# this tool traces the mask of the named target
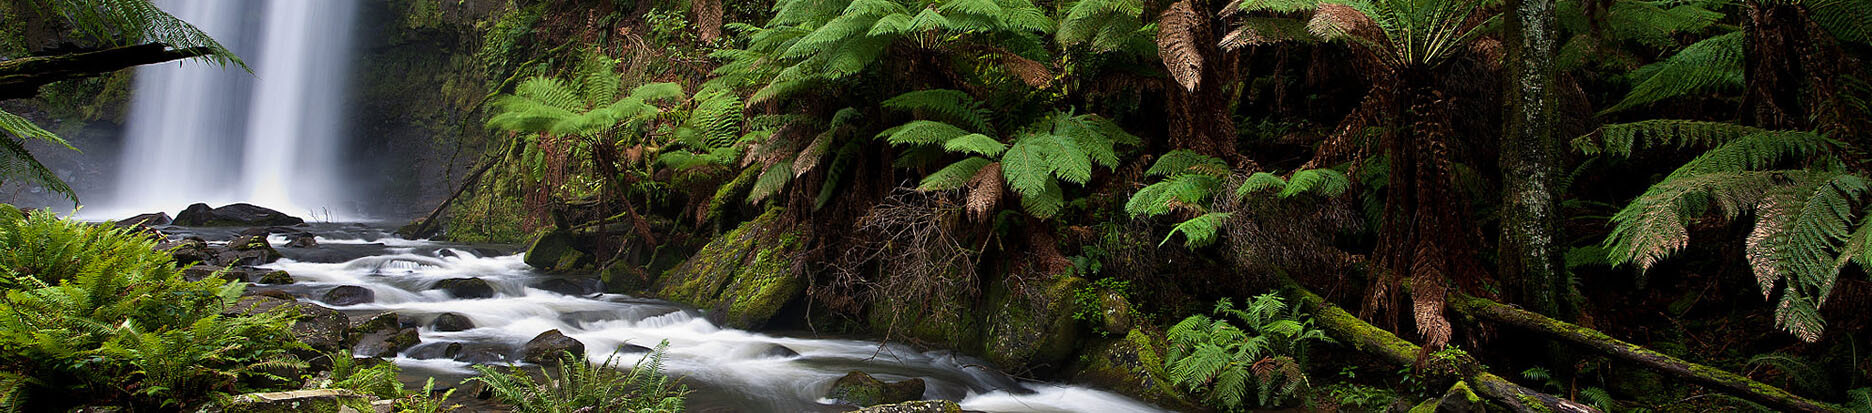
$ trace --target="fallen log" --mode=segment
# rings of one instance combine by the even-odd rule
[[[1329,335],[1361,351],[1372,354],[1402,365],[1417,365],[1420,347],[1389,332],[1365,322],[1291,281],[1287,281],[1287,285],[1300,304]],[[1516,411],[1523,412],[1537,411],[1548,412],[1599,413],[1595,408],[1526,388],[1486,371],[1471,359],[1454,360],[1457,375],[1477,392]]]
[[[1458,294],[1451,297],[1450,306],[1459,313],[1532,331],[1617,357],[1708,388],[1737,396],[1782,411],[1819,412],[1836,412],[1838,408],[1804,398],[1781,389],[1723,370],[1690,362],[1613,338],[1601,332],[1545,317],[1539,314],[1476,297]]]
[[[41,86],[60,81],[93,77],[131,67],[209,55],[213,52],[207,48],[172,49],[161,43],[144,44],[65,54],[19,58],[0,62],[0,99],[23,99],[35,96]]]

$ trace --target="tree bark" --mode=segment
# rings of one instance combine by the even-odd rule
[[[38,94],[39,87],[55,82],[97,76],[136,66],[210,55],[210,50],[202,48],[171,49],[166,45],[159,42],[99,50],[49,56],[29,57],[0,62],[0,99],[19,99],[30,98]]]
[[[1511,325],[1570,342],[1672,375],[1684,380],[1750,400],[1778,410],[1808,412],[1833,412],[1837,409],[1727,371],[1693,363],[1612,338],[1598,331],[1580,327],[1523,310],[1484,299],[1458,294],[1451,301],[1451,307],[1460,313],[1474,317]]]
[[[1515,286],[1518,301],[1539,313],[1567,319],[1569,286],[1565,280],[1557,242],[1559,235],[1555,202],[1559,156],[1552,128],[1556,124],[1553,94],[1556,85],[1554,65],[1554,0],[1511,0],[1512,16],[1510,24],[1507,61],[1509,73],[1507,122],[1502,137],[1499,163],[1503,177],[1503,204],[1498,269],[1500,279]]]
[[[1369,353],[1401,365],[1416,365],[1421,348],[1383,329],[1370,325],[1290,280],[1284,280],[1288,288],[1300,300],[1299,305],[1313,316],[1315,322],[1342,343],[1352,345],[1355,349]],[[1598,413],[1597,409],[1520,386],[1486,371],[1472,360],[1464,359],[1457,367],[1461,379],[1471,384],[1476,391],[1516,411],[1583,412]]]

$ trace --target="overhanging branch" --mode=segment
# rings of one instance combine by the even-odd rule
[[[40,87],[55,82],[99,76],[127,68],[209,55],[211,50],[203,47],[175,49],[160,43],[144,44],[48,56],[29,57],[0,62],[0,100],[30,98],[36,95]]]

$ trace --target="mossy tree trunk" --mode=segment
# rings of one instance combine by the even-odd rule
[[[1772,386],[1726,371],[1686,361],[1613,338],[1595,330],[1585,328],[1484,299],[1463,295],[1458,295],[1451,300],[1451,307],[1460,313],[1474,317],[1511,325],[1570,342],[1632,362],[1716,390],[1732,394],[1782,411],[1823,412],[1839,411],[1835,407],[1809,400]]]
[[[1387,331],[1365,322],[1291,281],[1286,281],[1288,288],[1299,303],[1330,336],[1359,350],[1402,365],[1418,365],[1422,348]],[[1449,359],[1449,369],[1456,379],[1466,382],[1479,393],[1516,411],[1569,412],[1599,412],[1595,408],[1523,387],[1486,371],[1472,359],[1462,357]]]
[[[98,76],[140,65],[159,63],[208,55],[211,51],[205,48],[173,49],[162,43],[145,44],[47,56],[29,57],[0,62],[0,99],[21,99],[36,96],[41,86],[60,81]]]
[[[1553,104],[1555,44],[1554,0],[1511,0],[1512,17],[1510,21],[1507,62],[1510,74],[1508,115],[1501,143],[1500,167],[1503,177],[1503,199],[1498,271],[1500,279],[1517,287],[1518,302],[1544,315],[1566,319],[1570,294],[1559,259],[1559,235],[1555,200],[1559,154],[1553,131],[1556,122]]]

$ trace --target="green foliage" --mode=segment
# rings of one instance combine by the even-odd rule
[[[149,43],[161,43],[175,49],[204,48],[210,52],[200,58],[221,65],[233,64],[245,69],[245,63],[211,37],[192,25],[163,11],[148,0],[70,0],[66,1],[43,1],[21,2],[28,9],[15,11],[36,13],[38,17],[58,20],[70,26],[73,37],[84,41],[111,46],[127,46]],[[17,43],[22,39],[0,37],[0,42]],[[4,49],[21,49],[17,45],[9,44]]]
[[[1641,272],[1688,245],[1690,220],[1718,210],[1721,220],[1734,220],[1745,214],[1755,215],[1755,228],[1746,241],[1746,254],[1764,298],[1772,298],[1780,286],[1775,324],[1807,341],[1817,340],[1825,325],[1817,310],[1825,301],[1841,268],[1849,261],[1859,259],[1863,266],[1863,241],[1855,244],[1854,228],[1866,225],[1853,206],[1864,199],[1869,186],[1866,178],[1842,171],[1838,161],[1827,154],[1835,142],[1809,132],[1753,132],[1714,147],[1665,177],[1611,218],[1615,227],[1605,242],[1613,265],[1634,264]],[[1801,163],[1801,169],[1772,169],[1792,162]]]
[[[1214,311],[1217,319],[1202,315],[1193,315],[1173,326],[1167,333],[1170,344],[1166,366],[1173,382],[1201,394],[1215,406],[1233,410],[1256,406],[1269,407],[1279,406],[1307,388],[1308,380],[1304,373],[1307,349],[1312,342],[1332,342],[1323,331],[1313,326],[1312,320],[1297,307],[1290,307],[1277,294],[1266,294],[1248,299],[1245,308],[1238,309],[1228,300],[1219,301]],[[1251,384],[1257,386],[1256,397],[1251,405],[1248,398]],[[1242,324],[1238,328],[1225,318],[1232,318]]]
[[[1434,66],[1453,56],[1472,40],[1483,34],[1496,17],[1489,16],[1479,24],[1472,18],[1489,3],[1480,1],[1364,0],[1329,0],[1320,2],[1322,10],[1332,6],[1334,12],[1348,9],[1368,19],[1378,29],[1375,33],[1360,29],[1360,19],[1335,16],[1313,19],[1308,26],[1309,31],[1326,40],[1350,42],[1376,52],[1381,60],[1391,67]]]
[[[0,368],[27,379],[7,384],[15,389],[6,407],[17,409],[32,406],[33,400],[58,400],[34,395],[75,393],[136,408],[180,408],[209,400],[215,395],[272,388],[291,379],[285,374],[305,366],[287,352],[305,347],[289,333],[294,313],[280,312],[244,317],[224,317],[219,314],[240,295],[245,286],[211,277],[197,282],[186,281],[165,252],[153,251],[154,242],[130,230],[57,219],[47,211],[24,214],[10,207],[0,207],[0,272],[7,283],[0,312],[14,316],[0,317]]]
[[[664,355],[669,344],[665,341],[631,368],[621,370],[615,353],[596,366],[576,357],[562,357],[557,378],[547,371],[545,381],[537,381],[527,372],[483,366],[473,366],[482,375],[471,380],[486,384],[498,400],[513,407],[516,411],[524,413],[621,412],[683,412],[687,389],[662,373]]]
[[[1602,113],[1616,112],[1671,98],[1721,91],[1739,90],[1744,83],[1743,46],[1746,39],[1744,32],[1737,31],[1708,38],[1686,47],[1666,60],[1645,66],[1631,73],[1635,86],[1620,102],[1606,109]]]
[[[1072,317],[1077,320],[1094,323],[1102,323],[1106,317],[1105,312],[1109,310],[1104,306],[1104,297],[1106,293],[1116,294],[1127,299],[1132,298],[1133,291],[1130,282],[1113,278],[1100,278],[1093,283],[1080,288],[1074,292],[1074,305],[1075,311]],[[1111,333],[1102,329],[1097,329],[1102,337]]]
[[[1673,145],[1679,148],[1709,148],[1741,137],[1771,132],[1762,129],[1723,122],[1659,119],[1627,123],[1603,125],[1598,132],[1575,139],[1572,143],[1575,149],[1587,155],[1605,154],[1620,157],[1630,157],[1633,153],[1666,148]]]
[[[61,194],[76,203],[76,193],[53,172],[35,158],[25,145],[26,141],[39,141],[73,150],[77,150],[60,137],[15,114],[0,110],[0,149],[0,184],[12,180],[23,180],[28,183],[43,186],[53,192]]]
[[[1222,160],[1186,150],[1178,150],[1162,155],[1145,174],[1152,176],[1161,176],[1165,179],[1142,188],[1129,199],[1125,206],[1126,212],[1134,216],[1156,216],[1181,211],[1195,216],[1175,225],[1163,243],[1182,233],[1187,247],[1198,248],[1212,244],[1232,213],[1210,212],[1209,207],[1218,193],[1223,193],[1226,182],[1233,173]],[[1247,197],[1264,190],[1275,190],[1279,200],[1308,194],[1326,197],[1341,196],[1350,186],[1350,179],[1341,172],[1329,169],[1304,169],[1295,171],[1287,178],[1268,172],[1257,172],[1240,181],[1233,192],[1236,199]]]
[[[1154,35],[1155,28],[1147,25],[1142,18],[1144,1],[1136,0],[1083,0],[1073,3],[1061,20],[1056,39],[1062,45],[1085,45],[1096,51],[1128,51],[1137,54],[1147,55],[1155,52]]]
[[[370,363],[364,363],[373,359],[355,359],[349,351],[341,351],[337,353],[324,355],[331,361],[331,369],[323,379],[308,383],[308,388],[349,390],[383,400],[392,400],[393,411],[399,413],[433,413],[454,410],[459,405],[446,405],[445,401],[456,389],[450,389],[440,394],[435,393],[435,379],[430,377],[420,391],[408,391],[399,379],[400,369],[393,363],[380,360]],[[352,406],[361,409],[370,406]]]

